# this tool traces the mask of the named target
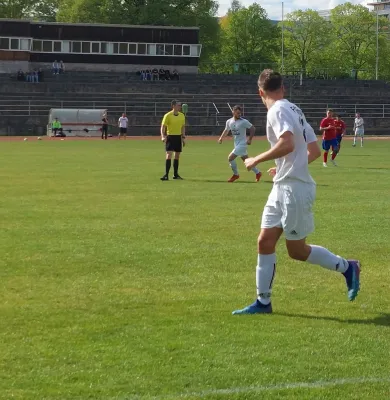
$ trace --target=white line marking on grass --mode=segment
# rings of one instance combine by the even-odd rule
[[[311,389],[319,389],[328,387],[352,384],[381,383],[390,383],[390,377],[377,378],[373,377],[359,377],[355,378],[347,378],[328,381],[300,382],[296,382],[280,384],[259,386],[237,387],[222,389],[212,389],[196,392],[181,393],[168,395],[156,396],[138,396],[122,397],[121,400],[171,400],[191,398],[203,398],[214,395],[229,395],[251,393],[274,391],[279,390],[302,389],[308,388]]]

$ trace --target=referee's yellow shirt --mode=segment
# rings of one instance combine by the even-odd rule
[[[167,127],[167,135],[181,135],[181,130],[184,125],[185,127],[185,118],[184,114],[180,112],[179,112],[176,116],[172,110],[164,115],[162,122],[162,126],[163,125]]]

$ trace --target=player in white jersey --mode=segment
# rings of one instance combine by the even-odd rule
[[[282,77],[279,73],[269,70],[265,70],[260,74],[258,83],[260,95],[264,104],[268,108],[267,121],[267,138],[271,145],[271,149],[253,158],[246,159],[245,163],[248,170],[260,163],[272,160],[276,161],[276,169],[269,170],[274,176],[274,184],[263,212],[260,234],[258,240],[258,263],[256,269],[257,299],[254,303],[240,310],[236,310],[232,314],[247,314],[272,313],[271,294],[276,264],[275,248],[280,237],[284,231],[289,256],[294,259],[318,265],[330,270],[342,273],[346,280],[349,300],[353,301],[357,296],[360,286],[360,262],[355,260],[348,260],[332,253],[323,247],[306,244],[306,238],[314,229],[312,206],[314,202],[316,186],[308,170],[308,164],[320,156],[320,152],[313,129],[307,122],[303,113],[297,106],[284,99],[284,89]]]
[[[364,133],[364,121],[362,117],[361,117],[359,113],[356,113],[356,117],[354,121],[354,130],[355,134],[353,144],[354,148],[356,145],[356,141],[357,137],[360,137],[361,141],[361,147],[363,147]]]
[[[248,158],[247,145],[251,145],[255,132],[255,127],[247,120],[241,117],[242,110],[240,106],[236,105],[232,110],[233,117],[227,120],[225,128],[220,137],[217,143],[222,144],[223,138],[231,132],[234,139],[234,150],[229,154],[228,159],[231,168],[233,172],[233,176],[227,182],[233,182],[239,178],[238,168],[235,158],[240,157],[244,161]],[[260,171],[255,167],[251,170],[255,173],[257,182],[259,181],[262,175]],[[247,132],[248,128],[250,135],[247,140]]]

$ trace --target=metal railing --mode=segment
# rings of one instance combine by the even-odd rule
[[[99,100],[95,101],[81,100],[77,101],[65,100],[15,100],[0,100],[0,116],[5,117],[30,116],[40,117],[47,116],[51,108],[78,108],[107,109],[110,116],[115,117],[125,111],[130,116],[160,117],[171,108],[168,100],[159,102],[142,100],[133,102],[127,101],[109,101]],[[324,114],[326,109],[330,107],[344,118],[352,118],[358,111],[366,118],[376,119],[385,118],[390,118],[390,104],[358,104],[356,103],[338,104],[298,102],[296,104],[302,109],[308,119],[314,119],[321,118]],[[230,97],[226,95],[224,100],[206,101],[202,102],[197,99],[192,102],[188,102],[189,106],[189,117],[214,118],[216,127],[219,125],[219,119],[231,117],[231,104],[225,100]],[[242,114],[250,118],[266,116],[266,109],[260,101],[248,101],[250,102],[239,103],[242,108]]]

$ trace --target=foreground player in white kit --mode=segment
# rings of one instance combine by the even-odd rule
[[[223,138],[231,132],[234,139],[234,145],[235,147],[229,155],[228,160],[233,172],[233,176],[227,182],[233,182],[239,178],[238,168],[235,159],[239,156],[244,161],[248,158],[247,145],[251,145],[255,132],[255,127],[247,120],[241,117],[241,107],[236,105],[232,110],[233,117],[227,120],[225,128],[220,137],[217,143],[222,144]],[[261,178],[262,174],[255,166],[252,170],[256,175],[256,181],[258,182]],[[250,135],[248,139],[246,135],[247,129],[249,129]]]
[[[246,159],[245,163],[248,170],[262,162],[276,160],[276,168],[269,171],[274,174],[274,185],[263,212],[260,234],[258,240],[258,263],[256,269],[257,299],[254,303],[240,310],[236,310],[232,314],[245,314],[272,313],[271,294],[276,264],[275,247],[283,231],[286,239],[286,247],[291,258],[313,264],[319,265],[327,269],[343,274],[346,280],[349,300],[353,301],[359,292],[360,284],[360,262],[355,260],[347,260],[320,246],[306,244],[306,238],[314,229],[312,207],[315,197],[316,185],[309,173],[308,164],[320,156],[320,151],[316,141],[314,131],[307,122],[303,113],[297,106],[284,99],[284,90],[282,76],[278,73],[271,70],[264,70],[260,75],[258,83],[260,96],[268,110],[267,119],[267,138],[271,145],[271,149],[253,158]]]

